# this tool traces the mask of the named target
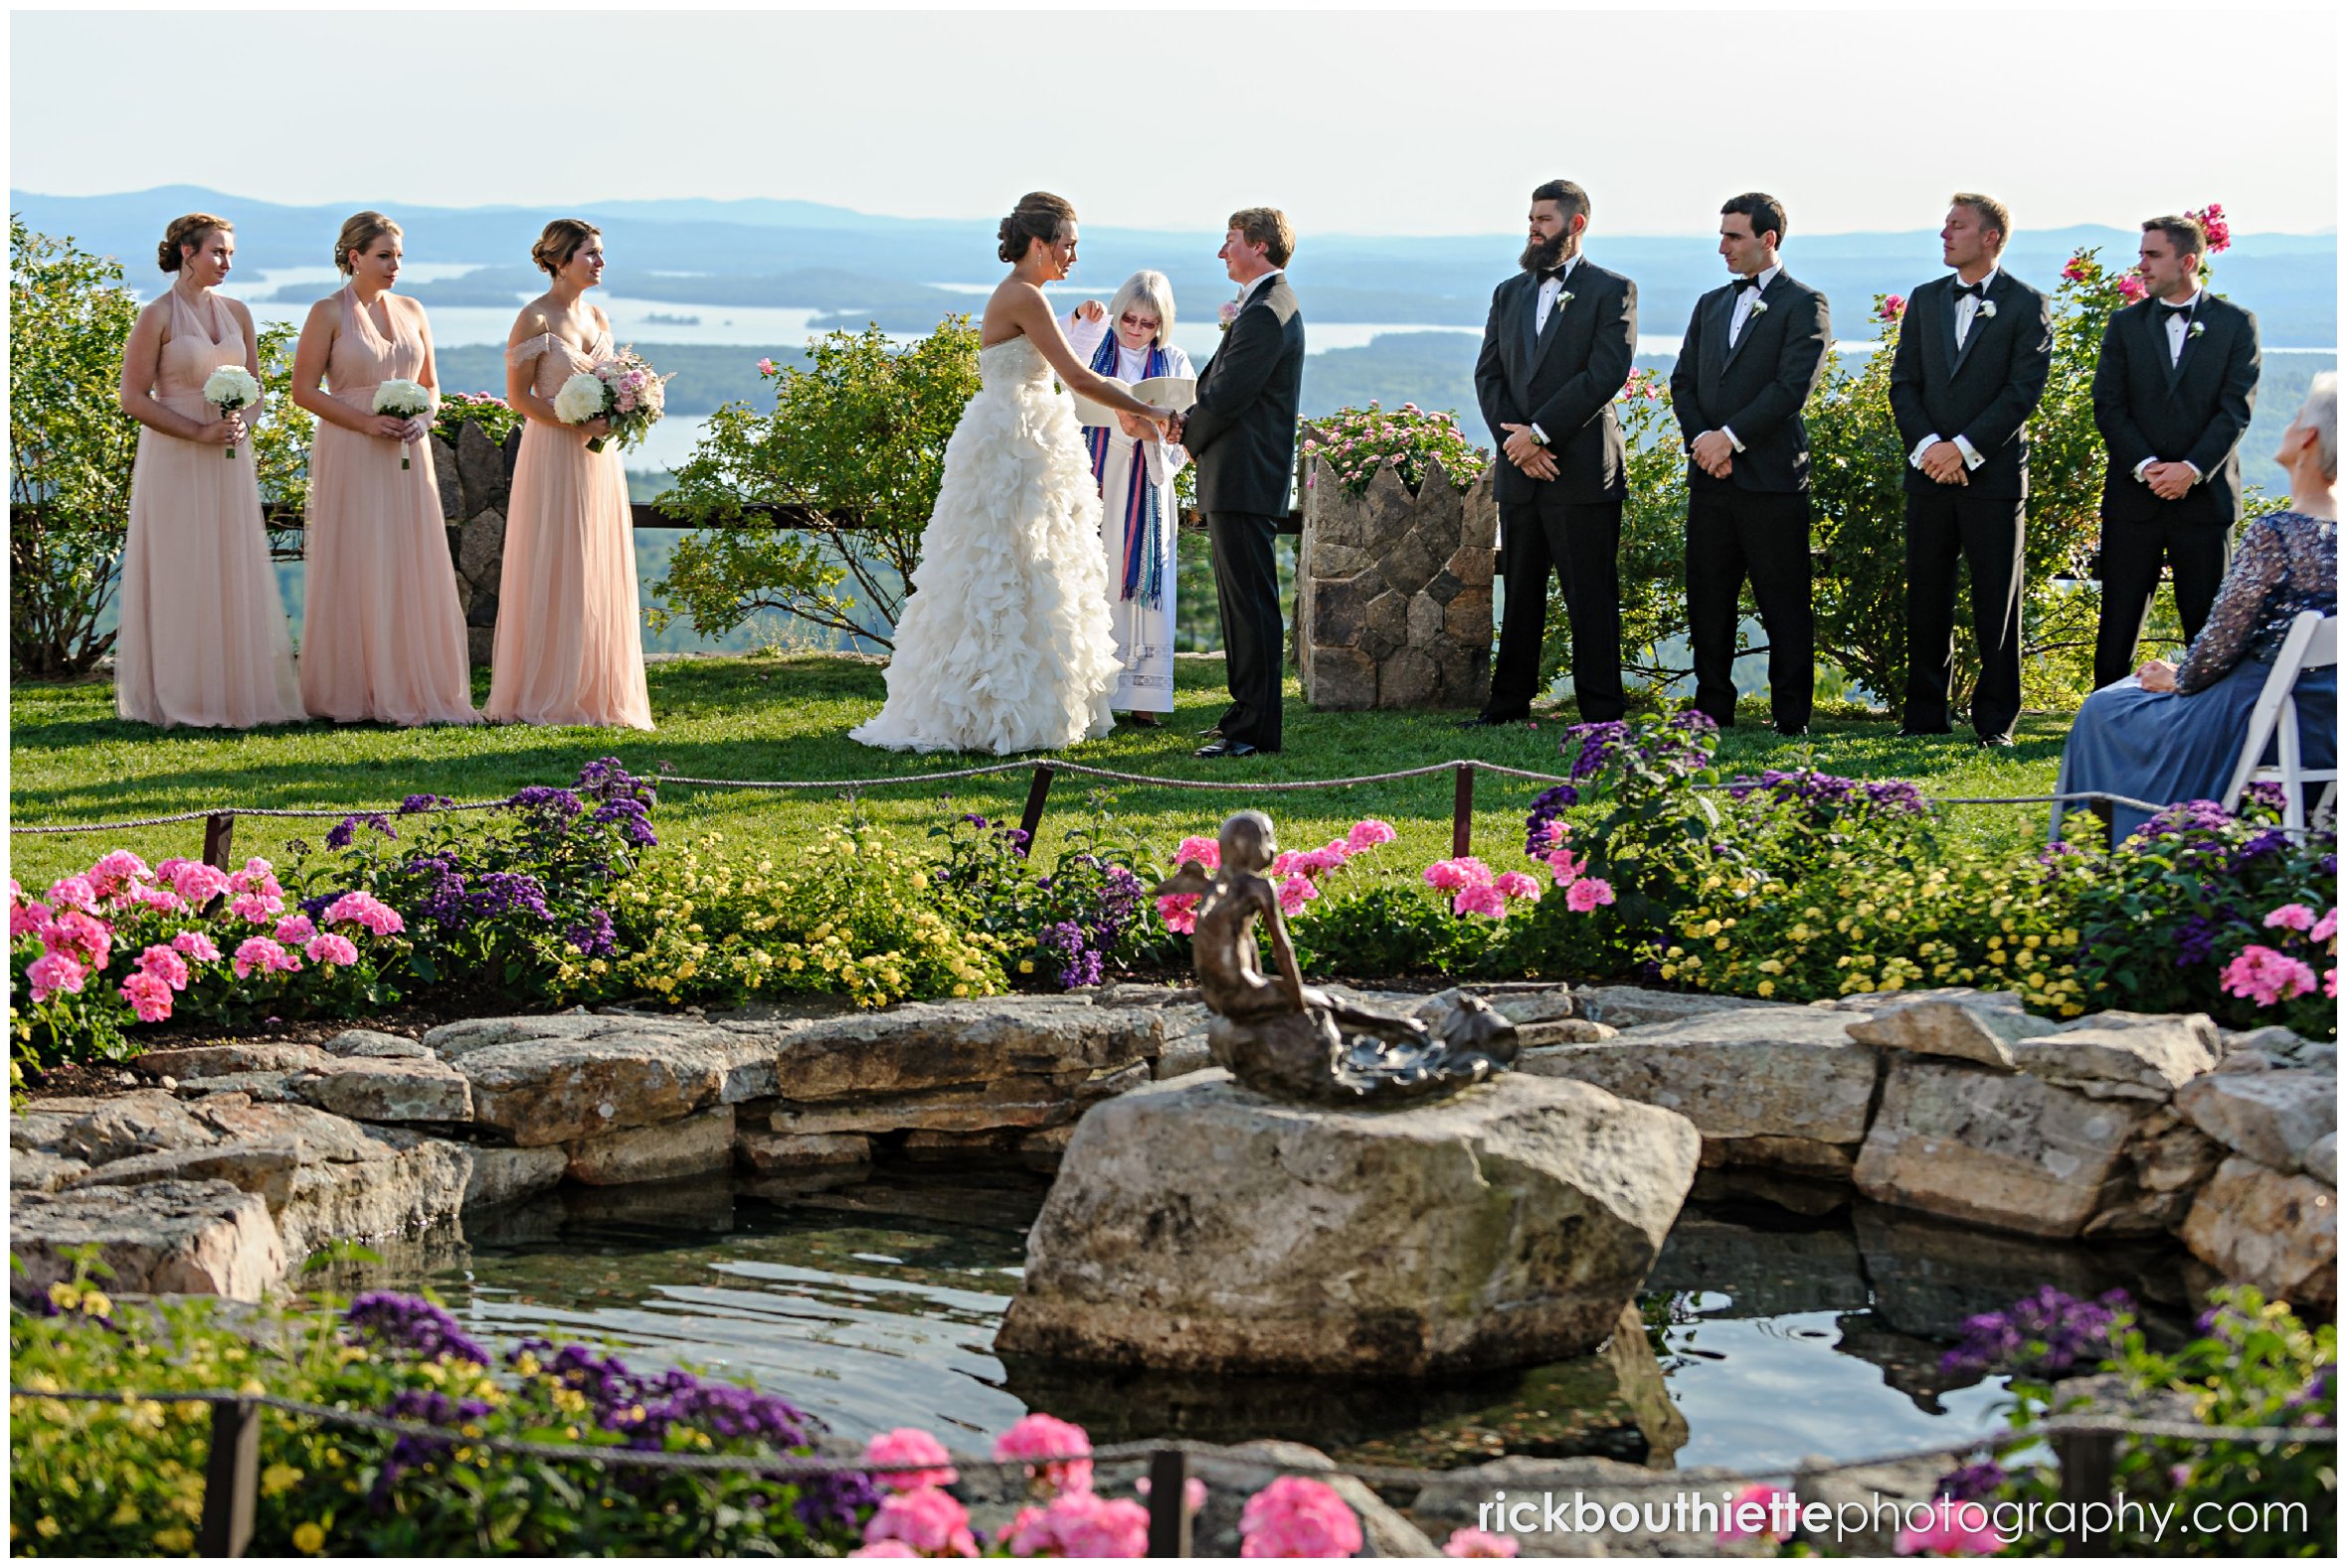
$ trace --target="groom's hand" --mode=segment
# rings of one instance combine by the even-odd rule
[[[1166,423],[1164,439],[1171,444],[1177,444],[1181,443],[1185,423],[1185,416],[1180,413],[1172,413]]]
[[[1733,445],[1726,436],[1715,429],[1701,434],[1690,446],[1690,453],[1697,465],[1713,477],[1722,479],[1728,478],[1732,471]]]
[[[1508,458],[1531,477],[1544,480],[1554,478],[1558,471],[1554,457],[1543,445],[1535,439],[1528,425],[1503,423],[1502,429],[1508,433],[1503,449]]]

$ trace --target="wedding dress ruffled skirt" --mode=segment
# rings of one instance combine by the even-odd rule
[[[1111,623],[1098,491],[1068,397],[1053,388],[1047,363],[1023,335],[981,352],[982,389],[969,403],[946,449],[941,486],[897,626],[883,709],[849,734],[858,742],[899,751],[982,751],[999,755],[1064,747],[1113,729],[1112,699],[1122,668]]]

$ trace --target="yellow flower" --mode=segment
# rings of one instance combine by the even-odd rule
[[[38,1519],[35,1525],[35,1532],[46,1539],[55,1539],[61,1532],[61,1527],[54,1518],[46,1515]]]
[[[264,1496],[273,1497],[289,1489],[303,1478],[304,1473],[295,1467],[280,1463],[268,1466],[261,1478],[261,1489]]]
[[[137,1506],[128,1498],[124,1498],[109,1515],[107,1522],[110,1527],[122,1527],[136,1522],[139,1517]]]
[[[1765,998],[1773,994],[1775,987],[1772,980],[1763,979],[1756,985],[1755,990],[1758,995]]]
[[[53,1305],[64,1310],[71,1310],[79,1306],[82,1298],[82,1287],[73,1281],[61,1280],[51,1286],[48,1295]],[[43,1521],[54,1525],[54,1520]]]
[[[324,1529],[314,1521],[305,1521],[295,1527],[291,1534],[291,1541],[296,1550],[313,1555],[322,1551],[326,1538]]]

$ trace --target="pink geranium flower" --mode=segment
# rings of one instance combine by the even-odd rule
[[[97,905],[96,890],[89,877],[77,874],[59,880],[48,890],[47,901],[56,908],[94,912]]]
[[[1566,895],[1568,909],[1575,913],[1588,913],[1601,906],[1610,905],[1615,902],[1615,894],[1608,881],[1598,878],[1582,877],[1572,883]]]
[[[190,959],[200,962],[217,962],[221,957],[220,951],[209,935],[199,931],[190,930],[181,932],[171,940],[171,947]]]
[[[1319,890],[1309,877],[1302,874],[1288,876],[1279,886],[1278,897],[1280,907],[1284,915],[1293,916],[1300,912],[1306,903],[1319,896]]]
[[[922,1554],[903,1542],[895,1539],[889,1539],[870,1543],[848,1551],[845,1555],[850,1558],[919,1558]]]
[[[1519,1555],[1520,1545],[1514,1537],[1469,1527],[1454,1530],[1441,1548],[1443,1556],[1453,1558],[1493,1558],[1512,1559]]]
[[[166,877],[176,894],[190,905],[200,909],[229,890],[231,878],[224,872],[200,861],[166,861],[157,874]]]
[[[1919,1529],[1911,1526],[1900,1529],[1894,1543],[1896,1555],[1989,1556],[2001,1550],[2007,1542],[1993,1528],[1986,1506],[1978,1501],[1959,1503],[1944,1496],[1936,1500],[1931,1520]]]
[[[355,891],[341,896],[326,908],[323,919],[330,926],[356,921],[372,934],[380,936],[404,932],[404,920],[397,912],[368,893]]]
[[[19,895],[12,895],[9,914],[10,924],[10,940],[13,942],[26,936],[36,934],[54,919],[55,913],[50,906],[39,901],[22,899]]]
[[[1358,1522],[1340,1494],[1325,1482],[1298,1476],[1279,1477],[1247,1501],[1241,1513],[1241,1557],[1349,1557],[1360,1549],[1363,1540]]]
[[[1494,883],[1473,883],[1458,890],[1453,899],[1453,912],[1462,916],[1474,915],[1495,920],[1504,919],[1506,912],[1506,897]]]
[[[1509,899],[1528,902],[1536,902],[1541,895],[1540,886],[1534,878],[1524,873],[1512,871],[1500,874],[1495,883],[1498,890]]]
[[[1167,895],[1156,901],[1161,920],[1172,933],[1186,935],[1194,933],[1196,908],[1199,897],[1195,895]]]
[[[171,990],[185,990],[189,977],[189,971],[183,956],[168,946],[154,945],[145,949],[136,961],[138,971],[160,978]]]
[[[934,1486],[925,1486],[885,1496],[865,1526],[865,1546],[870,1547],[889,1541],[900,1542],[916,1555],[976,1557],[980,1554],[965,1505]]]
[[[88,970],[70,953],[50,951],[32,962],[27,971],[27,977],[35,1004],[43,1003],[58,992],[78,993],[83,989]]]
[[[1479,885],[1489,885],[1493,880],[1493,873],[1488,865],[1475,856],[1462,856],[1432,863],[1424,870],[1423,879],[1428,885],[1446,891],[1453,891]]]
[[[77,909],[68,909],[56,915],[38,934],[49,951],[67,953],[93,968],[102,968],[107,960],[111,940],[111,928],[97,917]]]
[[[2311,940],[2317,942],[2330,942],[2335,940],[2337,925],[2337,909],[2333,905],[2313,927],[2308,934]]]
[[[271,934],[276,941],[290,945],[298,945],[308,942],[317,932],[307,915],[296,912],[285,916],[277,922]]]
[[[898,1465],[919,1462],[933,1467],[919,1470],[879,1472],[875,1478],[880,1484],[899,1490],[910,1490],[921,1486],[953,1484],[959,1478],[958,1472],[948,1463],[949,1453],[932,1435],[917,1428],[898,1428],[868,1440],[863,1458],[877,1465]]]
[[[2276,908],[2265,916],[2262,923],[2265,929],[2284,929],[2301,932],[2311,932],[2317,919],[2311,910],[2303,904],[2291,903]]]
[[[156,974],[142,970],[128,975],[120,982],[119,992],[132,1006],[135,1015],[140,1022],[159,1022],[169,1018],[172,1011],[171,986]]]
[[[327,968],[352,965],[358,961],[358,954],[355,946],[348,938],[337,933],[322,933],[311,937],[304,950],[309,958]]]
[[[1038,1412],[1024,1416],[995,1441],[991,1457],[999,1462],[1056,1456],[1088,1456],[1092,1448],[1084,1428]],[[1040,1481],[1047,1489],[1057,1491],[1090,1491],[1094,1467],[1088,1458],[1077,1457],[1043,1465]],[[1030,1478],[1036,1474],[1030,1465]]]
[[[1199,861],[1208,870],[1219,869],[1219,850],[1217,840],[1193,835],[1182,839],[1175,853],[1174,862],[1176,866],[1192,860]]]
[[[299,958],[272,940],[265,937],[255,937],[244,940],[236,951],[232,967],[238,978],[247,978],[257,969],[265,973],[297,971],[301,966]]]
[[[141,858],[128,850],[118,849],[102,856],[93,866],[89,876],[95,892],[100,899],[118,902],[128,897],[132,886],[150,876],[149,868]]]
[[[2221,987],[2226,993],[2255,1001],[2260,1006],[2273,1006],[2284,998],[2300,996],[2316,988],[2317,980],[2309,964],[2262,945],[2253,944],[2246,947],[2221,972]]]
[[[1745,1485],[1722,1511],[1722,1522],[1716,1537],[1723,1542],[1759,1537],[1773,1542],[1782,1538],[1776,1527],[1776,1516],[1780,1509],[1794,1506],[1794,1494],[1788,1490],[1762,1482]],[[1749,1505],[1757,1505],[1764,1516],[1757,1528],[1746,1528],[1737,1515],[1743,1512],[1747,1518]]]
[[[1139,1558],[1147,1553],[1149,1517],[1146,1507],[1129,1499],[1106,1499],[1088,1491],[1068,1491],[1054,1498],[1045,1508],[1022,1508],[1007,1539],[1012,1556],[1057,1556],[1067,1558]]]
[[[1349,830],[1346,839],[1347,847],[1354,852],[1358,853],[1372,847],[1393,841],[1397,833],[1390,824],[1380,819],[1366,818],[1358,821]]]

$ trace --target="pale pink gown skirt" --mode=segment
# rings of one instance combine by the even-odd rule
[[[201,444],[143,428],[139,436],[118,594],[119,627],[115,650],[115,696],[120,717],[156,725],[242,728],[303,720],[285,610],[270,555],[251,444],[240,444],[231,460],[219,444]],[[207,422],[219,416],[200,396],[204,381],[221,365],[245,363],[242,334],[223,307],[214,306],[228,330],[216,341],[174,291],[172,339],[164,346],[155,397],[173,412]]]
[[[310,714],[342,721],[376,720],[402,725],[479,722],[471,703],[467,640],[443,519],[430,439],[408,447],[318,420],[312,447],[306,537],[306,585],[299,670],[302,699]],[[329,358],[327,383],[337,401],[371,413],[376,386],[387,379],[416,379],[423,367],[423,344],[403,330],[389,343],[346,288],[342,326]]]
[[[487,716],[498,721],[653,729],[641,645],[636,573],[623,456],[616,443],[601,453],[589,452],[584,435],[531,420],[526,423],[513,478],[505,535]],[[537,356],[536,390],[550,401],[570,375],[594,363],[561,340],[547,335],[508,351],[516,361]]]

